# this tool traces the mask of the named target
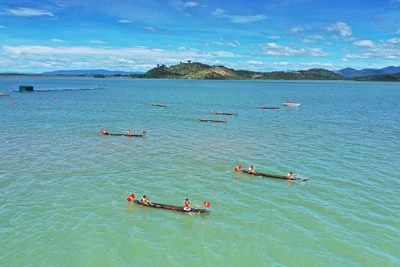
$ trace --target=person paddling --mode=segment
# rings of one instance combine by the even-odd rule
[[[286,176],[286,178],[290,180],[291,179],[293,179],[293,175],[292,172],[289,172]]]
[[[248,173],[250,174],[254,174],[255,173],[255,169],[254,166],[250,166],[248,169]]]
[[[147,199],[146,195],[143,195],[141,199],[140,198],[140,202],[146,205],[147,205],[151,204],[149,205],[153,204],[148,200]]]
[[[192,209],[188,206],[192,204],[192,202],[190,202],[188,198],[187,198],[184,203],[184,205],[183,209],[186,211],[190,211]]]
[[[127,135],[132,135],[131,129],[130,131],[129,129]]]

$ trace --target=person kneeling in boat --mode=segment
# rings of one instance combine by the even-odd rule
[[[141,199],[140,198],[140,202],[146,205],[152,205],[152,204],[148,199],[147,201],[146,195],[143,195]]]
[[[254,166],[250,166],[248,169],[248,173],[250,174],[254,174],[255,173],[255,169]]]
[[[130,131],[129,129],[127,135],[132,135],[131,129]]]
[[[286,176],[286,177],[288,180],[293,179],[293,175],[292,172],[289,172]]]
[[[188,206],[191,204],[193,203],[191,202],[190,202],[188,198],[187,198],[184,203],[184,205],[183,209],[186,211],[190,211],[192,209]]]

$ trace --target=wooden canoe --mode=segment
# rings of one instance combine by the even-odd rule
[[[300,178],[294,177],[289,179],[285,176],[273,174],[261,173],[260,172],[250,173],[246,170],[240,170],[243,172],[252,175],[265,177],[270,178],[281,179],[288,180],[303,181],[307,181],[310,179],[306,178]]]
[[[178,206],[166,204],[153,203],[153,202],[150,204],[145,204],[141,202],[138,200],[133,200],[133,202],[135,202],[137,204],[148,207],[157,208],[175,211],[189,213],[206,213],[210,211],[206,209],[199,209],[191,208],[189,211],[184,209],[182,206]]]

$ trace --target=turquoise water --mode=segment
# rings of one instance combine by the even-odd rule
[[[165,266],[400,266],[400,189],[400,105],[400,83],[245,81],[214,81],[115,79],[0,78],[0,91],[10,91],[10,97],[0,97],[1,156],[0,181],[0,266]],[[186,197],[202,207],[203,201],[211,201],[210,214],[192,215],[144,207],[125,201],[132,192],[138,197],[145,194],[154,202],[181,205]],[[239,163],[245,167],[256,165],[256,171],[285,175],[289,170],[310,181],[288,183],[284,180],[253,177],[233,170]],[[106,90],[20,93],[12,91],[22,84],[33,84],[36,90],[76,89],[92,87],[98,83],[105,83]],[[229,119],[227,123],[197,122],[198,117],[214,118],[211,111],[238,112],[239,116],[218,116]],[[145,138],[103,136],[98,132],[102,127],[116,133],[148,131]],[[259,106],[281,105],[287,98],[301,103],[301,107],[262,111]],[[151,103],[164,103],[168,108],[153,107]]]

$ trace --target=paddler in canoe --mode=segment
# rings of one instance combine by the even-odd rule
[[[255,167],[254,166],[250,166],[248,169],[248,173],[250,174],[254,174],[255,172]]]
[[[188,198],[187,198],[184,203],[183,209],[186,211],[190,211],[192,209],[188,206],[194,203],[190,202]]]
[[[286,177],[288,180],[293,179],[293,175],[292,172],[289,172],[286,176]]]
[[[140,202],[146,205],[152,205],[152,203],[148,200],[147,199],[146,195],[143,195],[141,199],[140,198]]]

